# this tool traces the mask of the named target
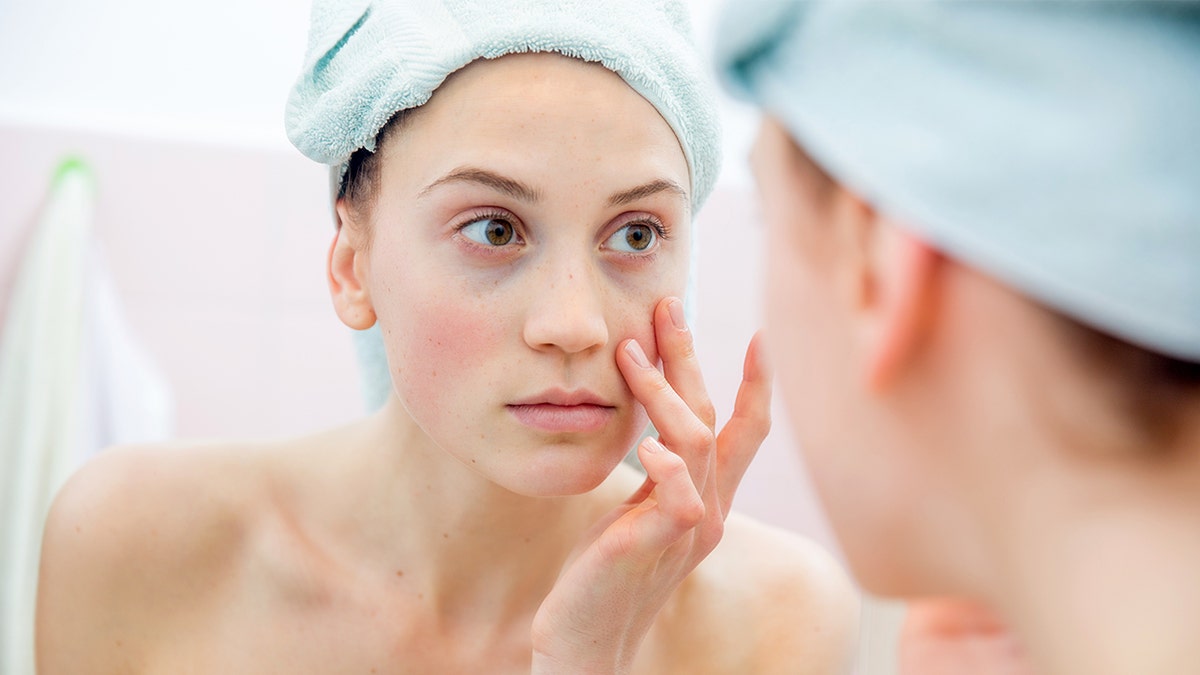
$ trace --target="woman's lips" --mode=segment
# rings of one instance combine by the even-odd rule
[[[507,406],[518,421],[526,426],[544,431],[558,433],[570,433],[593,432],[602,429],[611,419],[615,413],[615,407],[593,404],[559,405],[548,403],[513,404]]]

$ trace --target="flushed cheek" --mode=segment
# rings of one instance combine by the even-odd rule
[[[502,317],[484,311],[474,302],[453,302],[464,295],[448,291],[434,295],[435,300],[408,302],[403,314],[390,321],[382,318],[395,386],[402,401],[422,425],[447,423],[461,425],[481,401],[480,391],[493,390],[505,373],[491,371],[483,366],[490,360],[494,360],[508,342],[507,333],[511,331]]]

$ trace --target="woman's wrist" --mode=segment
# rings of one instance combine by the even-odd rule
[[[545,651],[534,648],[531,671],[531,675],[626,675],[631,672],[631,664],[610,654],[602,653],[606,651],[595,647],[588,654],[577,650]]]

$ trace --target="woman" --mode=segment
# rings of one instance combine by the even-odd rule
[[[681,302],[688,276],[692,216],[715,176],[717,139],[711,109],[675,3],[625,2],[591,7],[539,2],[423,3],[319,3],[314,9],[309,58],[288,106],[289,135],[306,154],[333,165],[338,224],[326,267],[336,314],[352,329],[379,326],[393,383],[382,410],[361,422],[310,437],[266,444],[224,443],[110,451],[80,472],[57,498],[44,539],[37,649],[42,672],[737,672],[838,672],[846,663],[854,622],[854,594],[833,564],[811,545],[727,513],[735,487],[768,426],[769,380],[756,345],[750,347],[736,411],[719,435],[697,365]],[[620,463],[650,420],[661,435],[636,445],[646,477]]]
[[[913,672],[1166,673],[1194,673],[1200,651],[1200,378],[1200,8],[1194,3],[956,3],[760,2],[730,14],[719,63],[728,83],[767,111],[753,157],[769,230],[768,338],[808,464],[854,573],[867,589],[894,597],[957,596],[974,600],[919,607],[903,653]],[[979,607],[990,607],[1013,633],[1008,637]]]

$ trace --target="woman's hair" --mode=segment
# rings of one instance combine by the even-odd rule
[[[1148,444],[1163,448],[1173,445],[1182,422],[1188,412],[1184,409],[1200,397],[1200,362],[1188,361],[1145,349],[1054,312],[1059,329],[1068,346],[1079,353],[1085,366],[1108,377],[1112,384],[1117,411]]]
[[[364,227],[369,220],[380,186],[380,153],[388,142],[402,130],[414,109],[398,111],[382,128],[375,139],[375,151],[361,148],[354,152],[349,161],[346,173],[342,180],[337,197],[344,200],[358,225]]]
[[[1200,397],[1200,362],[1184,360],[1145,349],[1091,327],[1039,303],[1053,318],[1059,335],[1069,351],[1080,356],[1082,366],[1100,374],[1111,382],[1117,411],[1139,438],[1160,448],[1171,444],[1185,415],[1184,407]],[[811,196],[820,206],[833,195],[840,183],[814,161],[794,139],[790,139],[793,158]]]

